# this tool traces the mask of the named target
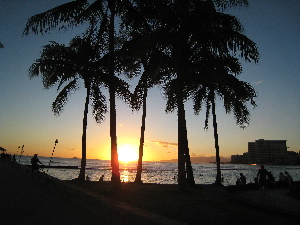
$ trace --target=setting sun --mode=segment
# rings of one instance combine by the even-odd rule
[[[118,146],[118,154],[119,160],[124,162],[137,161],[138,159],[138,152],[135,146],[129,145],[120,145],[122,146]]]

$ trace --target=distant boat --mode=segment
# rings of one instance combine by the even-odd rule
[[[77,157],[73,157],[73,159],[79,159]]]

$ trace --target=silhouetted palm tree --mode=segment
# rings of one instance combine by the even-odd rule
[[[169,71],[165,72],[165,77],[163,81],[168,98],[167,111],[172,111],[176,107],[178,114],[178,180],[179,188],[182,189],[186,182],[186,170],[187,172],[187,179],[189,184],[194,184],[193,173],[189,156],[189,151],[187,137],[184,103],[189,96],[189,91],[190,79],[195,73],[195,68],[199,68],[199,64],[203,63],[207,63],[205,54],[201,53],[204,49],[221,54],[234,54],[240,52],[242,57],[249,61],[258,56],[255,44],[242,34],[242,27],[235,17],[216,12],[214,4],[223,9],[230,6],[240,4],[247,4],[247,0],[218,0],[204,1],[189,0],[135,1],[116,1],[121,4],[115,10],[116,0],[108,1],[96,1],[88,7],[87,1],[77,1],[70,3],[70,7],[63,6],[59,9],[55,9],[47,12],[43,15],[39,15],[28,22],[26,32],[31,31],[35,32],[48,31],[50,28],[59,26],[61,28],[67,24],[75,25],[85,19],[89,20],[93,17],[100,18],[99,21],[109,21],[107,27],[110,21],[109,44],[110,73],[113,77],[114,62],[115,58],[113,48],[113,24],[115,12],[120,15],[121,10],[132,2],[139,8],[151,28],[152,31],[141,37],[152,40],[154,46],[170,58]],[[117,157],[116,148],[115,129],[111,129],[112,143],[112,167],[117,168],[117,164],[113,163]],[[112,85],[110,95],[111,107],[115,107],[112,95],[114,89]],[[111,110],[111,119],[115,114],[115,110]],[[60,9],[65,10],[62,15]],[[111,123],[111,128],[116,124]],[[143,20],[137,20],[136,24]],[[101,3],[108,3],[104,5]]]
[[[142,115],[142,119],[141,132],[139,148],[139,156],[137,170],[137,174],[135,180],[136,183],[142,183],[141,177],[142,171],[142,162],[144,142],[146,123],[146,109],[147,97],[148,89],[154,86],[159,84],[160,80],[163,78],[164,74],[159,71],[163,67],[162,63],[164,63],[163,59],[164,57],[160,55],[158,51],[154,51],[150,57],[149,55],[147,60],[141,60],[144,70],[136,87],[133,95],[132,108],[138,111],[142,105],[143,110]]]
[[[256,96],[256,92],[250,84],[238,80],[235,76],[241,73],[242,69],[237,59],[233,57],[224,58],[220,58],[211,58],[207,68],[202,68],[202,72],[204,71],[199,79],[195,79],[191,93],[191,95],[194,101],[194,110],[197,115],[201,109],[202,104],[206,104],[206,112],[205,129],[208,129],[208,120],[211,108],[212,109],[214,133],[216,153],[217,174],[215,183],[221,186],[221,177],[220,162],[218,136],[215,108],[215,102],[216,96],[220,96],[221,100],[223,100],[226,113],[233,111],[238,125],[248,124],[250,114],[247,108],[248,101],[252,106],[256,106],[254,99]]]
[[[142,162],[144,142],[146,123],[146,103],[148,89],[159,84],[161,80],[166,75],[165,71],[167,71],[169,66],[168,63],[168,58],[165,53],[162,52],[157,41],[153,39],[153,32],[152,21],[147,20],[147,17],[144,17],[144,13],[147,12],[147,7],[145,8],[140,7],[141,1],[133,1],[135,4],[127,4],[123,15],[122,16],[122,33],[126,33],[125,38],[127,40],[123,45],[121,50],[117,52],[118,56],[117,57],[118,67],[122,68],[122,71],[127,71],[126,74],[129,78],[135,77],[141,74],[140,79],[134,91],[132,101],[132,110],[138,110],[142,107],[143,109],[140,142],[139,147],[139,155],[136,179],[135,177],[135,182],[142,183],[141,177],[142,171]]]
[[[201,77],[201,68],[205,68],[206,64],[210,63],[210,54],[213,53],[220,56],[235,54],[239,54],[248,61],[256,61],[258,58],[258,53],[254,42],[253,42],[243,35],[243,30],[241,25],[235,17],[217,12],[211,1],[204,2],[200,1],[176,1],[172,7],[159,7],[173,19],[163,18],[162,28],[165,25],[168,31],[164,33],[168,42],[170,54],[174,61],[175,69],[177,77],[174,80],[168,81],[165,88],[168,99],[167,110],[172,111],[177,107],[178,115],[178,180],[179,186],[183,187],[186,181],[185,166],[186,162],[187,180],[192,186],[193,182],[192,170],[190,164],[185,117],[184,101],[190,96],[190,86],[194,83],[197,76]]]
[[[101,1],[97,0],[89,4],[87,0],[75,0],[77,1],[70,2],[54,8],[48,11],[30,18],[27,23],[24,33],[26,35],[31,32],[36,33],[45,33],[54,28],[63,29],[67,26],[75,26],[84,22],[84,21],[88,21],[93,24],[96,33],[100,30],[104,30],[105,32],[99,32],[102,36],[97,37],[102,40],[104,36],[108,42],[108,47],[107,51],[108,57],[109,90],[110,114],[110,126],[111,148],[112,182],[117,187],[120,182],[120,178],[117,148],[116,123],[116,107],[115,103],[116,87],[114,83],[115,77],[114,73],[115,67],[115,56],[114,52],[116,47],[115,40],[115,34],[114,19],[117,13],[119,16],[124,8],[120,6],[130,3],[126,0],[122,1],[109,0]],[[104,40],[101,44],[105,45]]]
[[[58,90],[62,89],[52,105],[52,109],[55,115],[59,115],[67,102],[70,94],[78,89],[80,80],[84,80],[84,85],[86,89],[86,100],[84,110],[82,144],[82,157],[80,173],[78,179],[85,180],[86,152],[86,140],[87,118],[89,102],[91,99],[94,117],[99,124],[104,120],[104,115],[107,111],[107,105],[105,96],[101,92],[100,87],[107,87],[109,84],[109,76],[105,69],[103,69],[108,60],[103,59],[101,52],[102,49],[97,46],[98,42],[94,43],[88,38],[77,37],[71,40],[69,47],[55,42],[45,46],[39,60],[30,67],[30,78],[41,75],[43,78],[43,84],[46,89],[58,84]],[[125,82],[115,78],[115,82],[118,87],[119,93],[125,94],[127,86]]]

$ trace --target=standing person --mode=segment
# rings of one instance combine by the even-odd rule
[[[285,178],[284,174],[281,172],[280,171],[279,178],[279,182],[284,182]]]
[[[285,181],[285,177],[283,173],[281,172],[280,171],[278,183],[281,185],[279,186],[284,186]]]
[[[285,178],[286,179],[284,179],[286,183],[287,183],[289,188],[291,188],[293,180],[289,173],[288,173],[286,170],[284,174]]]
[[[261,165],[261,166],[257,174],[258,183],[263,193],[264,196],[265,194],[265,188],[267,180],[268,172],[264,167],[264,165]]]
[[[31,159],[32,169],[32,175],[34,172],[34,170],[39,170],[39,166],[38,163],[42,164],[43,165],[37,157],[38,154],[34,154],[33,158]]]
[[[15,153],[12,158],[12,165],[16,162],[16,158]]]

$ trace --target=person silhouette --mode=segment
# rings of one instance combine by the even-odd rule
[[[15,153],[12,158],[12,164],[13,166],[16,161],[16,158]]]
[[[289,188],[291,188],[293,180],[290,174],[289,174],[286,170],[284,174],[285,178],[285,181],[287,184]]]
[[[267,181],[268,171],[264,168],[264,164],[263,166],[262,164],[257,174],[257,177],[259,186],[263,193],[264,196],[265,194],[265,189]]]
[[[239,178],[241,186],[242,185],[246,185],[246,177],[242,174],[244,173],[240,173],[240,178]]]
[[[104,180],[104,175],[102,175],[99,180],[101,182],[105,181]]]
[[[33,158],[31,159],[32,169],[32,174],[33,174],[35,169],[36,170],[38,171],[39,169],[39,165],[38,164],[39,162],[42,166],[43,165],[37,157],[38,154],[34,154]]]

